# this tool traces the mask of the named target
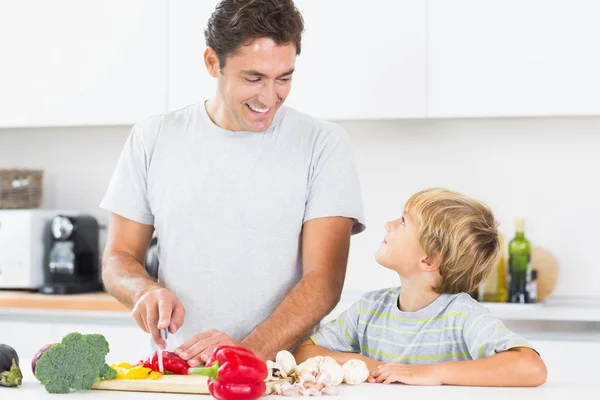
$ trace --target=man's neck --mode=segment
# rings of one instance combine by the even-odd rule
[[[440,294],[435,292],[429,287],[425,287],[421,285],[413,285],[409,282],[404,282],[403,280],[401,287],[398,306],[401,311],[406,312],[416,312],[426,307],[438,298]]]
[[[219,100],[217,97],[214,97],[209,100],[205,102],[205,108],[208,116],[214,124],[223,129],[232,131],[236,130],[232,123],[231,123],[227,117],[227,114],[223,104]]]

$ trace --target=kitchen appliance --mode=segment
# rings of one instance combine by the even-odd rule
[[[158,256],[158,237],[154,234],[149,245],[145,258],[144,266],[149,276],[155,280],[158,280],[159,259]]]
[[[48,238],[45,234],[47,225],[60,210],[26,209],[1,209],[0,214],[0,289],[13,289],[36,290],[44,283],[44,256]]]
[[[87,215],[70,216],[58,213],[46,227],[49,238],[49,243],[47,247],[44,267],[44,282],[39,291],[45,294],[67,294],[99,291],[103,290],[100,274],[99,225],[94,217]]]

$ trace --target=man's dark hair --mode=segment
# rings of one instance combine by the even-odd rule
[[[266,37],[270,38],[278,45],[294,44],[298,56],[301,51],[301,38],[304,28],[304,24],[302,16],[295,6],[293,0],[222,0],[216,7],[208,22],[205,32],[206,45],[214,49],[218,57],[221,70],[225,65],[227,57],[236,53],[244,44],[248,44],[255,39]]]

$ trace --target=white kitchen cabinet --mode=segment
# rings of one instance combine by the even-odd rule
[[[204,52],[206,48],[204,33],[208,21],[214,10],[218,0],[169,0],[168,24],[169,28],[168,35],[169,56],[168,61],[168,94],[167,109],[172,110],[181,108],[191,104],[197,103],[214,96],[216,89],[216,79],[211,77],[206,69],[204,61]]]
[[[425,117],[425,54],[426,0],[377,0],[369,2],[354,0],[297,0],[296,5],[303,15],[305,24],[301,55],[297,59],[291,92],[285,104],[316,117],[330,119],[410,118]],[[213,96],[217,82],[207,74],[203,58],[205,48],[204,29],[217,1],[171,0],[169,7],[169,109],[177,109]]]
[[[429,0],[428,35],[428,117],[552,116],[600,114],[600,22],[600,2],[593,0]]]
[[[316,117],[338,120],[419,118],[425,117],[426,105],[425,90],[426,66],[426,0],[375,0],[366,2],[361,0],[297,0],[296,5],[303,15],[305,26],[301,55],[297,59],[292,88],[288,101],[289,105]]]
[[[132,124],[151,115],[164,112],[166,103],[166,22],[167,0],[97,0],[89,1],[67,0],[20,0],[0,2],[0,48],[2,60],[0,64],[0,127],[99,125]]]

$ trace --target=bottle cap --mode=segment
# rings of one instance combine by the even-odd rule
[[[524,232],[524,218],[517,218],[516,221],[516,231],[519,232]]]

